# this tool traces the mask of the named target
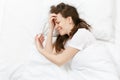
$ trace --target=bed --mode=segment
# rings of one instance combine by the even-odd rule
[[[22,0],[18,1],[14,0],[0,0],[0,5],[1,3],[0,10],[0,59],[0,80],[15,80],[20,77],[15,78],[15,74],[16,76],[19,74],[17,74],[24,65],[30,63],[28,62],[32,62],[35,63],[31,66],[38,66],[38,63],[45,65],[50,65],[48,60],[46,60],[43,56],[38,53],[35,47],[34,42],[34,38],[36,34],[41,33],[47,34],[48,27],[47,26],[47,21],[48,17],[49,9],[51,5],[56,4],[62,2],[68,3],[75,6],[77,9],[80,15],[80,17],[84,19],[93,27],[92,32],[98,41],[106,46],[108,51],[110,52],[111,58],[115,64],[116,70],[120,78],[120,75],[120,48],[120,40],[119,36],[120,32],[120,24],[118,23],[120,19],[120,16],[117,14],[120,14],[120,10],[118,9],[120,1],[118,0],[87,0],[89,1],[83,0],[75,0],[77,1],[71,0],[45,0],[41,2],[40,0]],[[55,35],[52,37],[55,38]]]

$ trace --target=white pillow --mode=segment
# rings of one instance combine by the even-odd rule
[[[116,0],[116,18],[115,22],[116,20],[115,25],[115,30],[116,28],[115,32],[116,40],[115,39],[116,43],[120,44],[120,0]]]
[[[120,78],[120,57],[119,59],[120,55],[120,45],[116,44],[114,44],[108,43],[107,45],[106,43],[108,50],[109,48],[110,54],[111,52],[111,57],[115,64],[117,71],[119,75]]]
[[[93,29],[92,28],[92,32],[97,39],[111,41],[113,40],[114,31],[112,30],[114,30],[112,24],[113,26],[112,17],[112,9],[113,5],[112,4],[112,0],[75,0],[77,1],[71,0],[53,0],[55,1],[51,1],[50,5],[56,5],[61,2],[63,2],[67,3],[76,7],[79,13],[80,17],[84,19],[87,23],[91,25]]]
[[[80,1],[81,5],[79,5],[78,10],[80,14],[80,18],[81,17],[87,21],[92,27],[93,28],[92,31],[96,38],[102,40],[108,40],[110,41],[113,37],[113,33],[112,18],[112,0],[86,0],[88,1],[84,0],[82,0]]]
[[[3,17],[2,19],[3,15],[4,11],[3,12],[4,6],[4,0],[0,0],[0,36],[1,34],[2,23]]]

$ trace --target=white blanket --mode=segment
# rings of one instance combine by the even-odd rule
[[[68,67],[67,67],[68,65],[65,65],[61,67],[59,67],[49,61],[44,57],[41,55],[37,54],[35,58],[34,56],[34,59],[31,59],[31,61],[29,63],[22,65],[15,70],[14,71],[12,75],[10,76],[10,80],[51,80],[49,79],[56,80],[72,80],[70,79],[69,79],[69,75],[67,74],[66,69],[68,69]],[[116,69],[116,71],[118,74],[115,75],[118,76],[120,69],[119,66],[120,68],[120,62],[119,64],[120,58],[119,60],[120,53],[119,55],[120,49],[119,49],[120,47],[119,46],[111,43],[101,42],[99,42],[105,45],[106,49],[108,49],[108,52],[110,52],[111,59],[112,59],[115,65]],[[120,79],[115,79],[118,80]]]
[[[62,1],[64,2],[71,3],[76,6],[80,14],[80,16],[88,22],[94,27],[94,31],[93,32],[97,38],[109,41],[110,40],[111,42],[111,38],[113,39],[114,32],[115,27],[111,25],[116,25],[116,35],[117,37],[116,42],[120,43],[119,41],[120,41],[119,35],[120,29],[119,24],[117,25],[110,21],[114,21],[112,17],[116,16],[117,18],[116,22],[119,22],[119,4],[119,0],[117,0],[117,7],[118,5],[117,11],[117,17],[116,14],[112,12],[116,12],[115,9],[115,5],[116,0],[75,0],[77,1],[71,0],[52,0],[54,1],[49,0],[45,0],[41,2],[40,0],[0,0],[0,80],[9,80],[18,79],[21,72],[27,61],[29,61],[30,68],[29,69],[34,65],[34,67],[40,65],[48,65],[52,64],[45,58],[38,53],[33,45],[34,45],[34,36],[38,33],[44,29],[40,28],[43,27],[44,23],[46,22],[46,18],[48,18],[48,11],[51,5],[55,4]],[[114,61],[116,68],[120,76],[120,57],[119,59],[120,53],[120,45],[119,47],[115,44],[107,43],[109,49],[111,53],[113,61]],[[51,68],[44,67],[47,68],[45,69],[51,71],[51,73],[53,72]],[[59,71],[58,67],[55,69]],[[29,75],[25,76],[23,77],[29,77]],[[40,72],[38,71],[37,70],[36,74]],[[55,76],[54,72],[52,76]],[[63,79],[59,78],[62,80],[65,80]],[[61,72],[62,71],[58,72],[61,73]],[[39,77],[40,76],[36,77],[39,78]],[[113,9],[114,11],[111,10]],[[55,72],[57,75],[56,71]]]

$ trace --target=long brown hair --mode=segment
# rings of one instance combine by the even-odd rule
[[[61,3],[55,6],[51,6],[50,14],[51,13],[59,14],[57,13],[59,13],[63,16],[61,17],[68,18],[66,17],[71,17],[75,26],[73,28],[71,31],[69,37],[67,34],[60,36],[62,35],[58,35],[56,40],[54,44],[54,45],[56,52],[60,52],[63,48],[64,50],[64,46],[66,42],[69,38],[73,38],[71,37],[76,33],[79,28],[84,28],[88,30],[90,30],[90,25],[86,23],[83,19],[79,18],[79,15],[75,7],[69,5],[64,3]]]

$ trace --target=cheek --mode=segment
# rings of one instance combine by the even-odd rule
[[[69,26],[68,25],[67,23],[64,23],[64,28],[67,30]]]
[[[62,29],[66,29],[67,25],[65,20],[64,20],[62,21],[61,21],[59,25]]]
[[[61,26],[65,28],[66,26],[66,22],[62,22],[64,23],[61,23]]]

